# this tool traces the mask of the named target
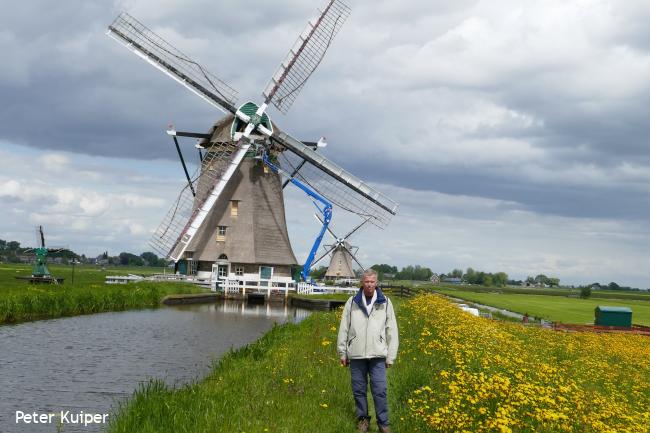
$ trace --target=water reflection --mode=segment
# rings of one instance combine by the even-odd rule
[[[92,413],[106,413],[120,401],[131,395],[140,383],[156,378],[164,380],[168,385],[179,386],[204,377],[210,370],[211,363],[232,347],[240,347],[260,337],[275,323],[298,322],[308,315],[309,311],[276,304],[255,305],[238,301],[227,301],[223,303],[166,307],[158,309],[99,314],[26,323],[0,327],[0,432],[56,432],[55,424],[16,424],[15,411],[44,413],[64,411]],[[63,432],[95,432],[101,429],[98,425],[80,426],[67,425]]]

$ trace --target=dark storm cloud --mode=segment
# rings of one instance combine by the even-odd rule
[[[272,113],[281,127],[301,139],[315,139],[326,134],[333,144],[324,153],[365,180],[420,190],[490,198],[512,202],[530,211],[573,216],[640,218],[649,210],[644,188],[648,180],[614,177],[608,186],[606,173],[631,163],[643,168],[650,165],[648,109],[650,86],[625,87],[626,81],[634,83],[641,70],[633,60],[647,51],[650,30],[643,23],[649,9],[638,2],[616,8],[611,28],[586,30],[597,49],[587,48],[568,38],[566,45],[576,44],[575,56],[585,57],[574,61],[569,48],[558,47],[558,59],[538,60],[533,47],[530,60],[524,57],[513,63],[503,48],[517,42],[519,28],[499,27],[498,7],[492,17],[480,9],[480,3],[470,1],[462,3],[351,4],[354,14],[287,118]],[[205,131],[221,114],[105,36],[105,28],[123,8],[151,27],[170,36],[170,41],[242,91],[241,100],[255,98],[320,2],[252,2],[243,7],[235,1],[213,2],[198,0],[184,6],[146,1],[125,1],[116,3],[64,2],[53,9],[48,1],[19,3],[0,18],[0,43],[9,61],[0,76],[1,139],[37,148],[118,157],[176,159],[175,153],[164,130],[171,121],[180,130]],[[494,156],[494,140],[513,140],[529,146],[512,155]],[[610,55],[620,47],[629,47],[633,52],[620,58],[629,60],[636,76],[628,77],[624,67],[615,68]],[[593,167],[600,173],[593,182],[575,180],[569,174],[574,169],[578,178],[583,167]],[[522,19],[535,20],[534,11]],[[490,43],[505,38],[503,46]],[[560,171],[567,180],[554,179]],[[454,149],[468,147],[466,155]],[[478,119],[463,119],[468,112]]]

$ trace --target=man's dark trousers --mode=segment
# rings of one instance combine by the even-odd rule
[[[350,359],[352,389],[355,401],[356,411],[357,417],[368,417],[367,386],[367,378],[370,377],[370,385],[374,403],[377,422],[380,425],[385,426],[389,425],[388,414],[387,389],[386,376],[385,358],[372,358],[368,359]]]

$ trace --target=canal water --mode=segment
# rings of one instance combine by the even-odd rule
[[[170,386],[180,386],[200,379],[209,373],[211,364],[231,348],[241,347],[257,339],[270,329],[274,323],[298,322],[308,315],[309,311],[286,306],[269,304],[251,305],[241,301],[225,301],[215,304],[191,305],[121,312],[114,312],[0,326],[0,433],[57,433],[56,417],[51,423],[16,423],[17,411],[30,414],[66,413],[105,414],[116,408],[118,403],[127,399],[140,384],[152,379],[160,379]],[[63,432],[98,432],[103,430],[102,424],[77,425],[65,424]]]

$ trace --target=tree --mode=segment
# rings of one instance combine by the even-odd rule
[[[463,274],[463,271],[460,269],[453,269],[452,271],[448,276],[455,278],[462,278]]]
[[[504,287],[508,282],[508,275],[504,272],[499,272],[493,275],[493,280],[495,285],[500,287]]]
[[[494,285],[494,283],[493,278],[491,274],[487,274],[481,273],[483,274],[481,283],[482,285],[490,287]]]
[[[325,266],[321,266],[317,269],[312,269],[310,272],[310,276],[315,279],[320,279],[324,278],[328,268]]]
[[[610,282],[608,285],[609,290],[621,290],[621,288],[618,284],[614,282]]]
[[[592,293],[591,286],[584,286],[580,288],[580,297],[584,299],[586,299],[590,297]]]
[[[140,255],[140,256],[143,260],[145,263],[145,265],[156,267],[162,267],[167,266],[167,262],[164,258],[159,258],[155,253],[151,252],[145,252]]]
[[[7,243],[7,249],[13,251],[17,251],[20,247],[20,243],[16,241],[11,241]]]
[[[142,258],[133,254],[125,252],[123,252],[119,254],[119,265],[139,266],[143,266],[144,262]]]
[[[4,250],[7,246],[7,241],[5,240],[0,239],[0,250]]]
[[[548,284],[548,278],[547,276],[543,274],[540,274],[536,276],[534,280],[536,284],[544,285]]]
[[[384,279],[384,274],[392,274],[396,276],[398,272],[397,267],[386,264],[376,264],[370,267],[378,273],[378,277],[379,281]]]
[[[477,275],[476,271],[472,268],[468,267],[465,274],[462,278],[466,283],[471,284],[477,284]]]

